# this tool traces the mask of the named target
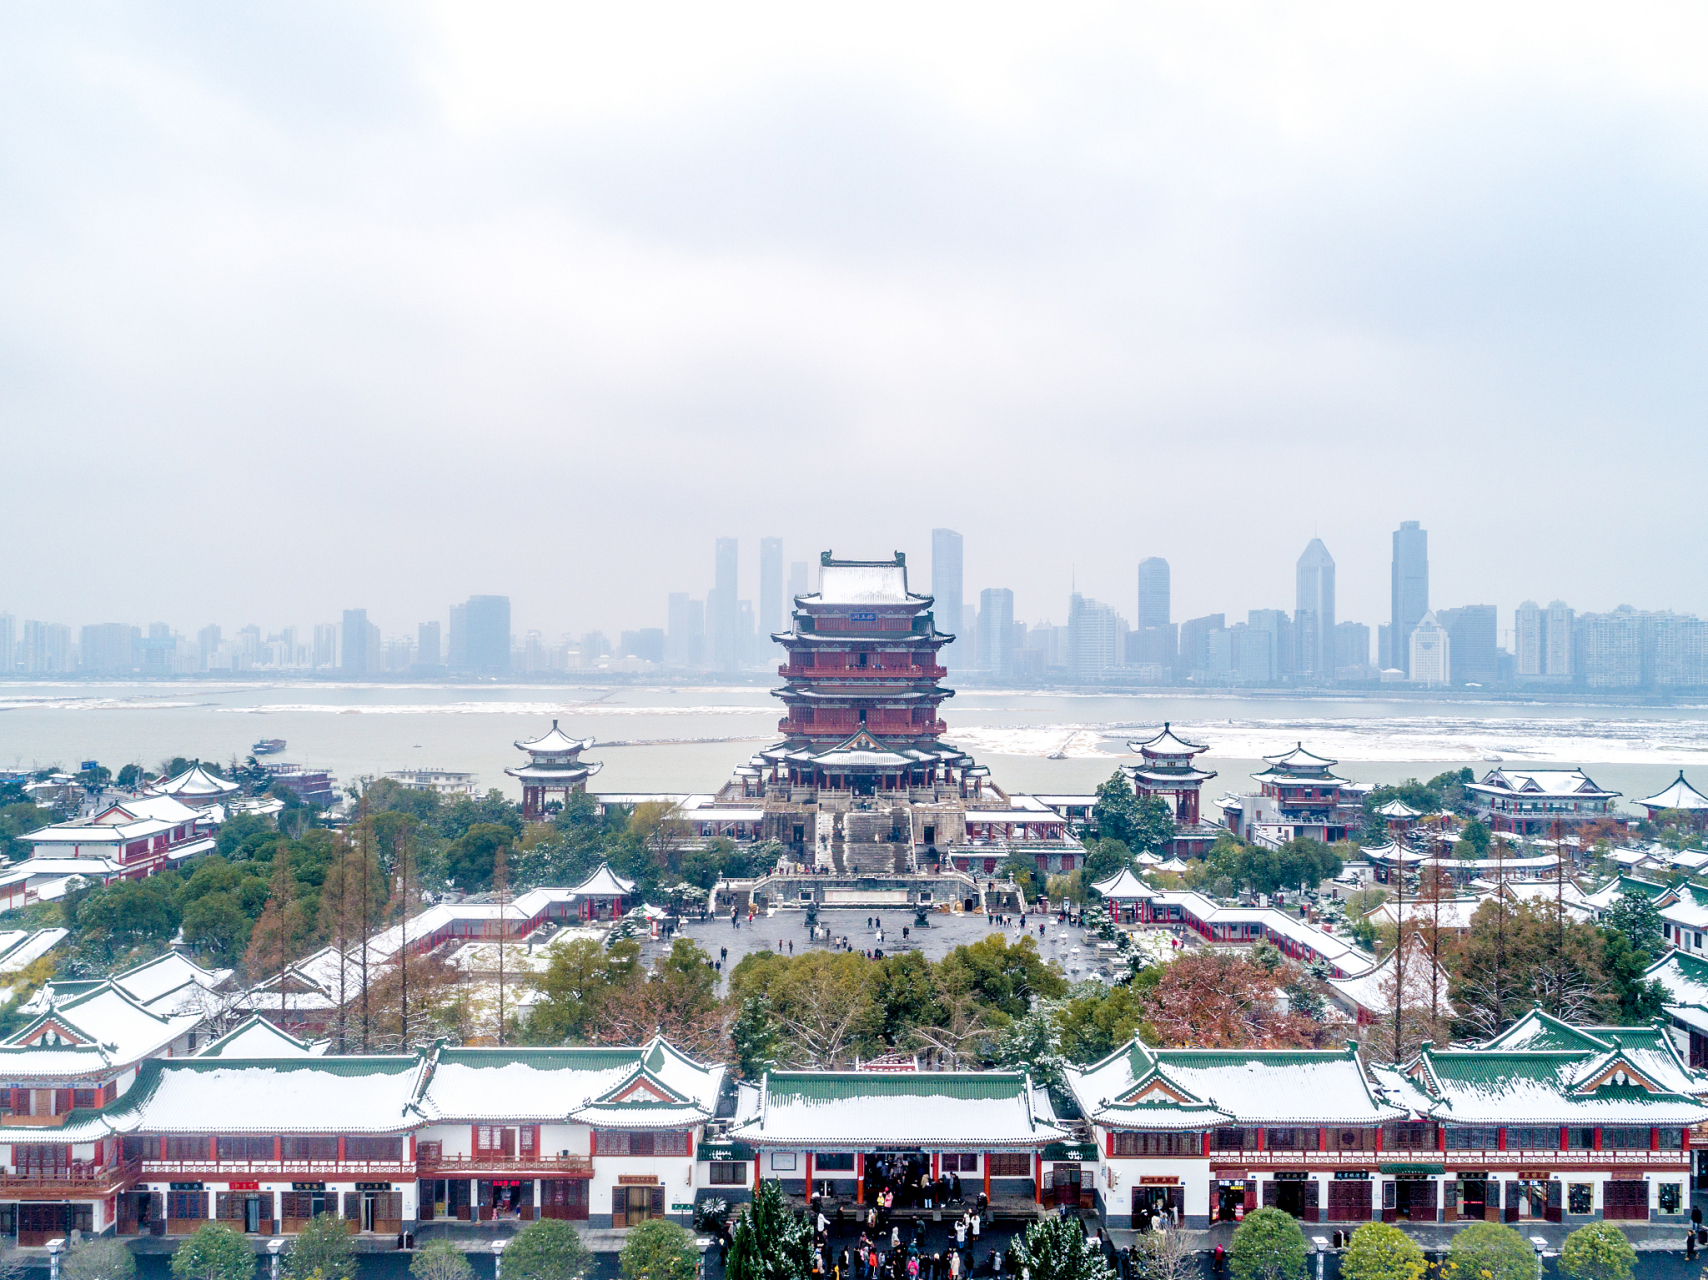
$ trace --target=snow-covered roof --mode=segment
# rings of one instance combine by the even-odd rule
[[[1679,1053],[1662,1020],[1645,1025],[1628,1026],[1569,1023],[1535,1007],[1510,1028],[1478,1046],[1485,1049],[1505,1050],[1522,1049],[1582,1051],[1590,1057],[1579,1078],[1590,1079],[1603,1056],[1619,1052],[1649,1080],[1664,1090],[1694,1096],[1708,1094],[1708,1073],[1691,1068]]]
[[[550,729],[534,740],[526,741],[517,741],[513,744],[520,749],[535,754],[558,754],[579,752],[593,745],[594,738],[580,740],[571,738],[560,729],[558,721],[554,718]]]
[[[1406,1008],[1448,1008],[1451,976],[1430,954],[1429,947],[1420,934],[1408,934],[1403,975]],[[1377,1015],[1392,1014],[1398,983],[1396,979],[1396,951],[1391,951],[1375,967],[1353,977],[1327,979],[1328,984],[1352,1010]]]
[[[151,1007],[164,998],[183,991],[187,983],[206,991],[217,990],[231,975],[232,969],[206,969],[179,952],[170,951],[152,960],[149,960],[113,976],[112,981],[141,1003]]]
[[[1420,811],[1414,809],[1402,800],[1396,798],[1378,807],[1375,812],[1384,817],[1404,820],[1422,816]]]
[[[230,1059],[272,1059],[298,1057],[319,1057],[326,1053],[331,1041],[308,1042],[293,1036],[257,1014],[251,1016],[233,1030],[199,1050],[195,1056],[204,1058],[215,1057]]]
[[[170,1133],[396,1133],[418,1126],[421,1117],[412,1105],[423,1066],[422,1059],[412,1055],[387,1056],[293,1057],[266,1059],[192,1058],[156,1059],[143,1063],[133,1086],[104,1114],[118,1132]]]
[[[56,928],[35,930],[11,930],[0,932],[0,975],[20,972],[57,946],[69,933],[68,928]]]
[[[1335,765],[1339,761],[1318,756],[1303,748],[1302,741],[1297,743],[1295,748],[1279,755],[1261,757],[1271,766],[1312,766],[1329,767]]]
[[[177,1039],[202,1023],[203,1013],[161,1013],[150,1010],[110,979],[65,998],[50,993],[41,1012],[0,1047],[0,1076],[36,1073],[53,1074],[58,1070],[52,1055],[66,1048],[91,1045],[112,1065],[127,1065],[165,1051]]]
[[[1191,1049],[1151,1049],[1136,1037],[1128,1044],[1088,1068],[1067,1068],[1068,1086],[1084,1115],[1097,1123],[1128,1129],[1208,1128],[1221,1124],[1375,1124],[1401,1116],[1398,1110],[1378,1100],[1370,1088],[1353,1046],[1335,1050]]]
[[[1466,789],[1490,794],[1547,796],[1612,797],[1621,793],[1601,789],[1580,769],[1538,770],[1495,769],[1490,771],[1480,783],[1466,784]]]
[[[631,895],[635,886],[635,881],[618,876],[610,868],[608,863],[602,862],[599,867],[570,892],[579,897],[617,897]]]
[[[1093,889],[1106,898],[1127,899],[1151,897],[1154,893],[1136,877],[1130,868],[1124,867],[1114,876],[1092,885]]]
[[[910,604],[922,598],[908,593],[905,564],[898,562],[832,562],[821,564],[819,591],[802,599],[822,604]]]
[[[419,1102],[420,1113],[431,1123],[457,1123],[501,1119],[519,1122],[580,1122],[608,1128],[679,1128],[700,1124],[714,1116],[726,1067],[694,1061],[658,1037],[641,1047],[506,1049],[467,1048],[438,1050],[429,1064]]]
[[[207,771],[201,764],[197,763],[175,777],[152,785],[151,790],[156,794],[188,800],[201,799],[217,799],[239,790],[238,784],[216,777]]]
[[[1612,1036],[1610,1048],[1481,1048],[1440,1050],[1427,1046],[1407,1069],[1427,1097],[1416,1109],[1445,1123],[1467,1125],[1692,1125],[1708,1119],[1708,1105],[1675,1089],[1675,1068],[1659,1069],[1653,1051],[1638,1054],[1624,1049],[1619,1036]]]
[[[1678,777],[1672,784],[1650,797],[1634,802],[1654,812],[1662,810],[1708,810],[1708,797],[1699,792],[1685,780],[1684,773],[1680,770]]]
[[[1135,752],[1147,755],[1174,756],[1188,756],[1207,751],[1206,745],[1189,742],[1173,732],[1169,722],[1165,722],[1161,731],[1149,739],[1129,741],[1129,748]]]
[[[732,1137],[764,1147],[842,1150],[885,1144],[948,1150],[1037,1149],[1070,1136],[1025,1074],[1005,1071],[969,1072],[802,1071],[766,1073],[749,1119],[732,1128]]]

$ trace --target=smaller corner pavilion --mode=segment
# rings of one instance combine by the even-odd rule
[[[1203,784],[1217,776],[1216,771],[1197,769],[1193,758],[1209,749],[1206,745],[1189,742],[1174,733],[1166,721],[1161,731],[1146,740],[1129,742],[1129,748],[1141,756],[1140,762],[1123,766],[1130,776],[1136,794],[1141,797],[1157,796],[1170,802],[1176,822],[1182,826],[1194,826],[1200,822],[1200,792]]]
[[[580,918],[587,922],[619,919],[624,913],[635,888],[635,881],[620,876],[613,872],[607,863],[603,863],[580,884],[571,889]]]
[[[523,817],[534,822],[545,817],[552,797],[556,795],[558,805],[566,803],[571,793],[585,790],[588,779],[602,768],[602,763],[580,761],[580,753],[593,745],[594,739],[576,740],[564,733],[554,718],[550,730],[533,740],[515,742],[514,746],[530,755],[529,763],[518,768],[505,769],[506,774],[519,780],[523,788]]]
[[[1666,788],[1652,796],[1634,802],[1646,810],[1650,821],[1658,821],[1662,813],[1673,811],[1684,814],[1690,829],[1700,831],[1708,828],[1708,798],[1687,782],[1681,769],[1676,780]]]
[[[153,794],[167,796],[194,808],[201,808],[221,802],[239,791],[239,784],[215,776],[198,762],[183,772],[169,779],[152,784],[148,790]]]

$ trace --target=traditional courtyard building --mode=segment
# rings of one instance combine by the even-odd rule
[[[528,741],[516,741],[514,746],[530,755],[529,763],[519,767],[505,769],[506,774],[520,780],[523,792],[523,817],[530,821],[537,821],[547,816],[552,807],[566,804],[571,793],[585,790],[588,779],[602,768],[602,763],[580,761],[580,753],[593,745],[593,738],[574,739],[565,734],[554,719],[550,729],[538,738]]]
[[[1684,1064],[1664,1027],[1574,1027],[1537,1011],[1485,1045],[1453,1050],[1426,1048],[1404,1067],[1362,1068],[1355,1047],[1337,1051],[1149,1049],[1136,1041],[1098,1064],[1069,1072],[1069,1087],[1097,1135],[1108,1164],[1097,1186],[1107,1221],[1176,1210],[1189,1227],[1233,1217],[1237,1207],[1275,1206],[1307,1222],[1491,1220],[1579,1223],[1602,1218],[1683,1223],[1689,1210],[1690,1128],[1708,1118],[1708,1078]]]
[[[1538,770],[1492,769],[1480,783],[1467,783],[1464,788],[1475,815],[1492,831],[1537,836],[1552,836],[1557,823],[1568,836],[1581,826],[1608,820],[1614,813],[1614,804],[1621,793],[1601,788],[1580,769]]]
[[[141,879],[215,848],[219,811],[190,805],[169,794],[130,798],[111,805],[94,815],[40,828],[25,837],[32,847],[32,857],[8,867],[0,878],[0,910],[61,896],[73,876],[101,885],[122,879]]]
[[[1292,751],[1264,758],[1268,768],[1252,776],[1260,785],[1260,792],[1226,796],[1221,802],[1224,826],[1247,841],[1275,848],[1294,838],[1309,837],[1331,844],[1342,840],[1362,822],[1362,804],[1372,785],[1351,782],[1331,773],[1336,761],[1314,755],[1299,744]]]
[[[958,1178],[969,1203],[981,1192],[1003,1209],[1046,1203],[1080,1204],[1081,1154],[1069,1129],[1057,1118],[1046,1090],[1018,1071],[937,1072],[858,1070],[854,1071],[771,1071],[757,1084],[741,1084],[730,1137],[752,1150],[752,1178],[779,1179],[788,1194],[820,1193],[861,1204],[887,1185],[898,1192],[897,1205],[917,1205],[924,1197],[911,1191],[923,1179]]]
[[[1324,1051],[1152,1049],[1135,1040],[1089,1068],[1068,1070],[1068,1087],[1094,1133],[1104,1161],[1096,1192],[1105,1220],[1114,1225],[1143,1224],[1155,1213],[1186,1227],[1202,1228],[1261,1205],[1281,1208],[1306,1221],[1369,1220],[1378,1188],[1382,1128],[1407,1119],[1406,1111],[1381,1099],[1366,1077],[1354,1047]]]

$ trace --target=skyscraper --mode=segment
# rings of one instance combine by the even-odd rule
[[[510,602],[507,596],[483,595],[469,597],[465,605],[465,669],[476,674],[495,675],[508,674],[511,668],[511,617]]]
[[[1171,601],[1170,570],[1167,560],[1159,557],[1149,557],[1138,564],[1138,607],[1136,624],[1139,629],[1168,625],[1171,620]]]
[[[1068,667],[1076,677],[1100,677],[1120,662],[1120,624],[1114,608],[1075,592],[1070,596],[1068,631]]]
[[[1493,683],[1499,676],[1496,607],[1492,605],[1472,605],[1440,611],[1436,616],[1439,623],[1448,634],[1452,680],[1458,683],[1470,682],[1481,684]]]
[[[0,613],[0,672],[10,673],[16,669],[17,635],[16,618],[8,613]]]
[[[1391,656],[1395,667],[1410,673],[1411,648],[1410,637],[1429,609],[1427,534],[1417,521],[1405,521],[1392,536],[1391,589]]]
[[[1408,663],[1409,678],[1411,682],[1445,686],[1452,678],[1452,648],[1450,636],[1433,612],[1427,612],[1410,633]]]
[[[1334,628],[1335,666],[1337,670],[1356,670],[1359,676],[1366,674],[1362,669],[1370,666],[1370,635],[1368,625],[1346,621],[1337,623]]]
[[[1188,678],[1196,672],[1206,672],[1209,668],[1209,633],[1225,629],[1225,614],[1217,613],[1186,621],[1180,625],[1179,643],[1176,673],[1181,678]]]
[[[708,623],[713,633],[714,664],[718,670],[733,672],[739,668],[741,660],[740,605],[738,597],[738,540],[732,536],[716,539],[714,587],[707,600]]]
[[[366,675],[370,668],[369,655],[369,624],[365,609],[353,609],[343,611],[340,645],[340,671],[348,677],[361,677]]]
[[[769,636],[782,630],[784,617],[783,594],[783,559],[782,538],[767,537],[760,540],[760,624],[762,646],[769,645]]]
[[[948,620],[958,631],[963,629],[963,542],[961,534],[946,528],[932,530],[932,578],[931,593],[934,597],[936,617]],[[941,651],[940,664],[951,669],[969,664],[964,656],[973,650],[972,636],[965,636],[965,647],[959,642],[947,645]]]
[[[329,623],[315,624],[312,657],[312,665],[316,668],[330,668],[336,666],[337,656],[338,625]],[[208,656],[204,653],[202,660],[202,669],[206,669]],[[216,636],[213,648],[218,648]]]
[[[794,599],[810,592],[808,562],[797,561],[790,564],[788,598],[785,607],[785,613],[792,609]]]
[[[1515,673],[1519,678],[1543,676],[1546,672],[1546,653],[1547,615],[1533,599],[1522,602],[1515,612]]]
[[[418,628],[416,662],[423,667],[436,667],[442,665],[441,642],[441,629],[439,621],[419,623]]]
[[[1546,672],[1551,677],[1569,678],[1574,675],[1574,627],[1575,611],[1562,600],[1554,600],[1547,609]]]
[[[981,592],[978,619],[978,651],[981,668],[1002,680],[1013,676],[1014,627],[1013,618],[1013,591],[1005,588],[988,588]]]
[[[1323,679],[1332,678],[1335,666],[1335,562],[1320,538],[1312,538],[1296,564],[1296,599],[1294,640],[1295,666],[1298,674]]]

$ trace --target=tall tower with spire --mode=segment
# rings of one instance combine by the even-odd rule
[[[1335,626],[1335,562],[1320,538],[1314,537],[1299,558],[1296,568],[1296,602],[1295,625],[1296,669],[1299,675],[1325,680],[1333,678],[1335,666],[1334,630]]]

